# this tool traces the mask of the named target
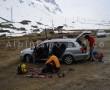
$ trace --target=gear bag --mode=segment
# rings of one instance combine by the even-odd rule
[[[28,72],[28,69],[26,64],[19,64],[17,67],[17,74],[24,74]]]

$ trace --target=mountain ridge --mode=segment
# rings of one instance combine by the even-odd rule
[[[20,7],[20,5],[27,4],[29,6],[27,7],[37,8],[38,5],[40,5],[44,8],[49,12],[54,14],[58,12],[62,13],[62,11],[58,4],[57,4],[55,0],[17,0],[16,4],[17,2],[19,5],[18,7]],[[7,0],[1,0],[6,3],[9,1]],[[16,3],[13,3],[10,5],[14,6],[15,4]],[[10,0],[10,4],[11,3],[13,0]]]

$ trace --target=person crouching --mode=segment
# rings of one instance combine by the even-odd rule
[[[42,69],[42,73],[58,73],[60,69],[60,65],[61,67],[60,62],[57,56],[53,54],[52,54],[46,62],[44,68]]]

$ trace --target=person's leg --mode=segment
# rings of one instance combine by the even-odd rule
[[[53,73],[53,66],[51,64],[47,64],[47,70],[49,73]]]
[[[60,69],[61,68],[56,68],[55,66],[54,71],[54,73],[59,73]]]
[[[33,54],[33,63],[35,64],[40,60],[37,54]]]
[[[94,61],[93,56],[93,49],[95,48],[91,47],[90,48],[90,58],[89,56],[90,61]]]
[[[36,59],[36,55],[37,54],[33,53],[33,63],[35,63]]]
[[[98,53],[98,61],[100,62],[104,62],[102,61],[103,57],[103,53],[99,52]]]
[[[42,70],[42,73],[53,73],[53,69],[51,64],[46,64]]]
[[[41,72],[43,73],[47,73],[47,66],[46,65],[42,68]]]

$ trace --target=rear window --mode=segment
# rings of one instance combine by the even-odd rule
[[[68,46],[66,47],[71,48],[75,47],[75,44],[71,42],[68,42]]]
[[[50,42],[46,43],[45,44],[47,44],[47,47],[48,45],[51,50],[52,48],[53,47],[55,43],[58,43],[59,45],[59,46],[63,44],[67,47],[65,48],[72,48],[76,47],[74,43],[73,42]],[[44,47],[44,46],[44,42],[43,44],[40,44],[39,47]]]
[[[75,47],[75,44],[72,42],[57,42],[60,44],[58,45],[65,44],[66,48],[71,48]]]

